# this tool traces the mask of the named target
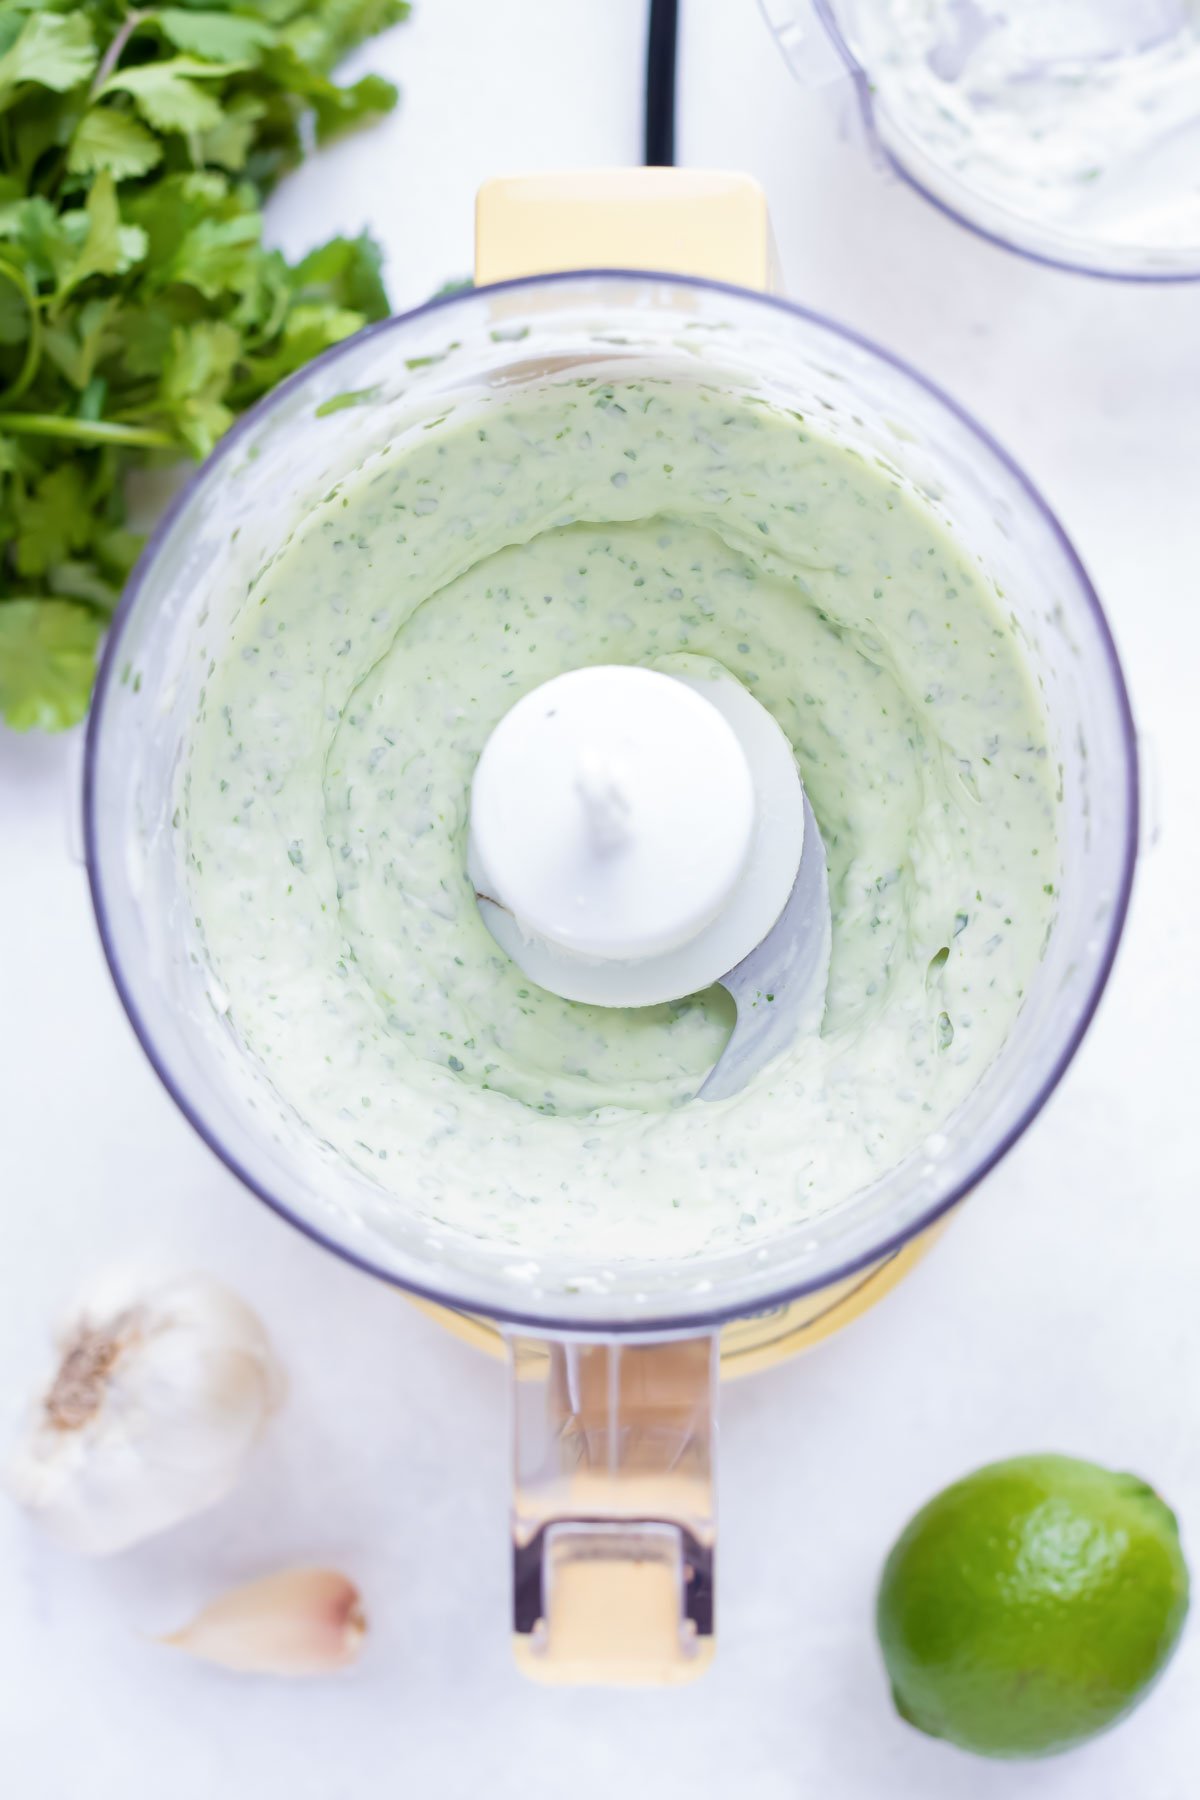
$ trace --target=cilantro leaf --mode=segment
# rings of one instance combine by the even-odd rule
[[[222,113],[219,100],[198,84],[199,79],[215,80],[239,71],[247,65],[236,62],[211,64],[189,56],[179,56],[166,61],[143,64],[109,77],[101,92],[128,92],[149,124],[162,132],[194,132],[214,129],[221,123]]]
[[[163,375],[161,402],[183,440],[198,457],[206,455],[231,422],[234,414],[224,398],[241,350],[241,336],[233,326],[220,321],[203,321],[174,330]]]
[[[225,107],[221,124],[201,135],[198,147],[204,162],[234,172],[244,169],[251,149],[255,142],[260,122],[267,116],[268,108],[265,101],[249,93],[234,94]]]
[[[210,299],[226,292],[239,292],[257,277],[257,252],[261,237],[261,217],[254,211],[226,217],[203,218],[187,233],[169,262],[163,265],[160,275],[167,280],[187,283]]]
[[[265,57],[265,66],[278,79],[303,96],[312,108],[318,141],[323,141],[338,132],[388,111],[395,105],[399,93],[393,84],[379,75],[369,74],[349,86],[339,86],[316,66],[299,61],[292,48],[286,45]]]
[[[276,42],[277,33],[267,21],[232,11],[203,11],[180,8],[165,8],[154,13],[155,21],[175,47],[211,61],[229,64],[255,61],[260,50]]]
[[[378,75],[368,74],[349,86],[342,88],[330,82],[311,91],[316,121],[317,142],[324,142],[336,134],[385,114],[394,107],[398,98],[398,90],[393,83]]]
[[[326,349],[361,329],[368,319],[361,313],[326,304],[297,304],[290,310],[279,341],[268,356],[254,359],[250,365],[256,392],[264,392]]]
[[[14,495],[13,514],[16,526],[15,561],[18,574],[41,574],[87,543],[90,535],[82,473],[75,462],[68,462],[44,475],[31,492],[19,491]]]
[[[0,714],[13,729],[62,730],[80,721],[87,708],[104,621],[87,606],[60,598],[19,598],[0,601]]]
[[[340,306],[362,312],[368,320],[386,316],[388,304],[381,273],[382,258],[378,245],[366,232],[353,238],[335,237],[305,256],[294,271],[296,292],[306,299],[322,297]]]
[[[321,73],[329,74],[355,45],[382,32],[406,18],[410,10],[408,0],[327,0],[321,5],[295,5],[283,0],[282,10],[262,7],[273,20],[288,21],[280,36],[300,60]]]
[[[119,587],[101,573],[97,564],[92,561],[67,560],[56,565],[49,573],[48,583],[53,595],[85,601],[108,615],[114,610],[120,595]]]
[[[15,261],[23,268],[28,278],[36,285],[51,282],[57,284],[77,258],[77,251],[61,216],[47,199],[38,195],[0,209],[0,239],[8,242]]]
[[[114,527],[99,530],[93,545],[98,565],[110,579],[119,584],[131,573],[143,547],[144,539],[139,535],[121,527]]]
[[[141,524],[176,486],[178,459],[205,455],[240,410],[314,355],[388,311],[378,248],[369,236],[334,238],[294,264],[262,241],[262,203],[274,184],[323,138],[391,107],[395,88],[374,74],[345,85],[333,73],[350,49],[407,14],[406,0],[179,0],[158,9],[130,0],[0,0],[0,713],[20,727],[69,725],[84,711],[97,641],[143,541],[126,523],[131,504]]]
[[[31,12],[12,44],[0,58],[0,111],[6,110],[22,86],[33,83],[56,92],[64,92],[90,77],[98,61],[91,23],[80,11],[65,15],[43,12]]]
[[[42,340],[45,352],[72,387],[81,392],[92,383],[100,358],[114,348],[114,323],[119,304],[114,296],[88,300],[60,324],[43,327]]]
[[[85,175],[107,171],[118,181],[146,174],[163,159],[163,147],[160,141],[135,118],[110,106],[96,106],[85,113],[73,136],[68,156],[68,169],[72,174]]]
[[[62,216],[62,227],[78,245],[78,254],[61,284],[60,299],[94,275],[112,275],[123,273],[146,255],[147,236],[139,226],[122,226],[114,180],[110,171],[103,170],[93,184],[85,206]]]

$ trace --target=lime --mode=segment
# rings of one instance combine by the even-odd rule
[[[912,1519],[887,1558],[877,1600],[877,1628],[897,1710],[918,1729],[981,1755],[1014,1758],[1053,1754],[1076,1746],[1112,1725],[1139,1703],[1173,1654],[1187,1612],[1189,1583],[1175,1516],[1141,1479],[1068,1457],[1039,1454],[986,1466],[938,1494]]]

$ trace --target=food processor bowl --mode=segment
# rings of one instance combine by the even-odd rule
[[[160,522],[120,606],[105,649],[86,741],[85,824],[89,874],[104,951],[135,1031],[174,1100],[227,1167],[282,1216],[347,1260],[436,1305],[499,1324],[510,1343],[516,1421],[515,1594],[517,1640],[538,1672],[665,1678],[699,1667],[711,1642],[711,1427],[716,1335],[721,1322],[782,1311],[809,1295],[810,1316],[879,1275],[887,1286],[919,1238],[987,1173],[1036,1116],[1078,1047],[1110,971],[1129,897],[1136,841],[1136,744],[1122,675],[1096,592],[1052,511],[1009,455],[947,395],[895,356],[798,304],[710,279],[606,267],[517,278],[436,301],[362,332],[287,381],[232,429]],[[250,578],[306,509],[377,446],[437,427],[490,389],[543,383],[580,366],[715,382],[814,416],[831,438],[882,464],[931,509],[1003,596],[1044,702],[1058,775],[1059,899],[1038,972],[1006,1045],[955,1115],[902,1163],[845,1204],[763,1242],[684,1260],[590,1262],[568,1254],[547,1258],[444,1228],[420,1195],[406,1208],[321,1145],[244,1052],[192,924],[178,836],[187,799],[185,744],[213,658]],[[649,1584],[629,1606],[643,1624],[610,1635],[606,1662],[591,1586],[625,1579],[636,1566]],[[589,1616],[584,1649],[567,1621]],[[632,1638],[658,1649],[626,1655]]]
[[[1030,1122],[1069,1061],[1100,994],[1123,918],[1135,843],[1134,739],[1120,670],[1096,595],[1060,526],[1019,468],[959,407],[896,358],[790,302],[677,277],[602,271],[501,284],[432,304],[367,331],[290,380],[231,431],[159,525],[118,612],[104,655],[87,739],[86,846],[100,931],[115,979],[143,1044],[173,1096],[212,1147],[251,1188],[311,1235],[383,1276],[441,1303],[537,1326],[625,1331],[692,1326],[753,1311],[853,1272],[920,1230],[970,1189]],[[330,1159],[248,1064],[229,1022],[228,1005],[193,943],[176,833],[182,745],[231,605],[292,520],[377,445],[467,405],[481,386],[533,382],[582,362],[627,370],[647,364],[737,385],[819,417],[828,435],[892,466],[925,499],[1004,592],[1044,699],[1061,771],[1061,901],[1037,980],[1006,1046],[948,1128],[849,1204],[770,1242],[684,1263],[531,1266],[507,1247],[451,1237]]]

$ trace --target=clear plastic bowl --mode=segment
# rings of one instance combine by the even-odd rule
[[[855,87],[869,138],[884,161],[934,205],[991,241],[1050,265],[1114,279],[1155,282],[1200,279],[1200,8],[1191,0],[892,0],[760,0],[793,75],[808,87],[848,79]]]
[[[905,364],[830,321],[783,301],[693,279],[609,271],[544,277],[472,291],[389,321],[339,346],[286,383],[231,430],[164,519],[142,558],[110,632],[90,720],[85,771],[86,844],[97,919],[116,984],[145,1050],[180,1107],[219,1156],[260,1197],[328,1248],[416,1293],[462,1310],[549,1329],[630,1333],[698,1327],[768,1308],[874,1263],[935,1220],[976,1184],[1036,1116],[1075,1052],[1105,984],[1125,916],[1136,845],[1136,755],[1129,705],[1109,631],[1092,585],[1052,512],[1014,462],[960,407]],[[189,938],[187,896],[172,833],[181,749],[222,623],[247,577],[302,510],[382,440],[438,418],[485,385],[531,383],[583,359],[633,366],[645,361],[739,384],[821,417],[828,433],[899,470],[1004,589],[1043,693],[1061,773],[1061,907],[1044,958],[1007,1045],[956,1115],[902,1164],[847,1204],[770,1242],[693,1261],[588,1265],[565,1257],[536,1264],[501,1246],[439,1229],[330,1157],[246,1061]]]

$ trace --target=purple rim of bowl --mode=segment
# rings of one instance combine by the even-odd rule
[[[948,1213],[1000,1162],[1037,1116],[1060,1081],[1090,1025],[1112,969],[1128,911],[1138,844],[1139,786],[1136,730],[1119,657],[1098,595],[1067,534],[1041,493],[1004,447],[955,400],[905,360],[852,329],[786,299],[711,280],[646,270],[594,269],[521,278],[438,298],[366,328],[297,371],[237,420],[163,514],[144,548],[115,613],[100,661],[85,742],[83,790],[85,850],[90,891],[102,946],[118,995],[143,1050],[170,1097],[205,1144],[253,1194],[312,1241],[366,1273],[436,1305],[483,1315],[500,1323],[585,1337],[674,1335],[709,1329],[745,1314],[745,1302],[672,1309],[668,1319],[634,1316],[607,1322],[506,1305],[481,1307],[444,1286],[403,1277],[323,1231],[258,1182],[239,1162],[205,1121],[169,1070],[133,999],[113,943],[98,869],[95,797],[97,756],[106,703],[116,675],[125,627],[158,551],[199,482],[235,453],[242,436],[288,392],[308,381],[315,367],[328,367],[366,337],[401,331],[414,319],[471,304],[477,294],[522,291],[581,282],[653,282],[726,294],[799,320],[838,337],[902,374],[957,419],[1008,472],[1046,523],[1073,572],[1093,618],[1104,652],[1123,733],[1127,827],[1118,888],[1093,982],[1068,1039],[1044,1083],[1011,1128],[987,1148],[967,1178],[954,1184],[901,1228],[882,1234],[870,1248],[811,1278],[796,1280],[753,1300],[752,1314],[770,1311],[883,1263]]]
[[[1101,280],[1134,284],[1176,284],[1200,281],[1200,267],[1193,271],[1122,270],[1100,267],[1035,250],[986,227],[933,192],[916,177],[883,141],[877,128],[869,74],[854,55],[832,10],[831,0],[812,0],[814,14],[833,44],[854,85],[863,122],[870,139],[896,176],[944,216],[990,244],[1044,267]]]

